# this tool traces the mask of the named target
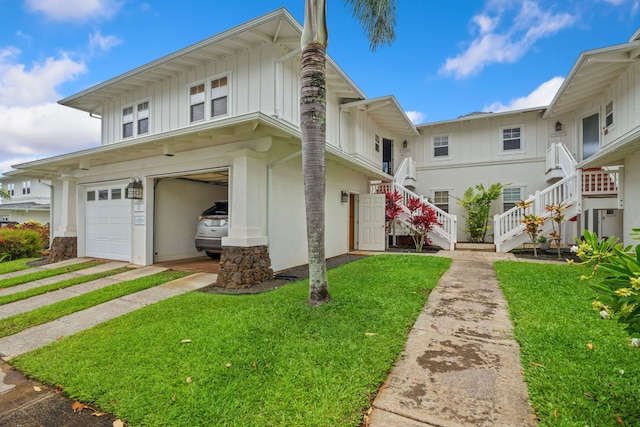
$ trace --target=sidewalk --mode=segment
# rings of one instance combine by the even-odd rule
[[[502,259],[515,260],[514,255],[466,251],[450,252],[440,251],[437,256],[453,257],[451,268],[443,275],[411,331],[404,351],[373,403],[373,409],[369,415],[369,427],[406,427],[503,426],[525,427],[535,425],[535,418],[529,405],[527,389],[522,377],[518,345],[512,337],[512,325],[508,317],[507,306],[494,273],[493,262]]]

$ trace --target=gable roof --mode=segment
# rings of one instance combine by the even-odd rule
[[[102,115],[102,104],[110,99],[129,93],[134,90],[174,77],[190,70],[245,50],[252,49],[262,44],[275,43],[286,46],[292,52],[300,49],[302,27],[284,7],[218,34],[96,85],[59,101],[59,104],[67,106],[93,114]],[[346,98],[365,98],[364,94],[357,86],[338,66],[331,58],[327,55],[327,85],[333,91]]]
[[[570,112],[588,102],[590,98],[602,94],[630,63],[637,61],[640,55],[640,40],[634,35],[630,42],[609,47],[586,51],[581,54],[542,117],[547,118]]]
[[[356,109],[364,112],[383,128],[395,133],[399,135],[414,136],[418,135],[418,131],[399,104],[394,96],[391,95],[382,97],[357,101],[346,103],[341,105],[341,109],[346,112]]]

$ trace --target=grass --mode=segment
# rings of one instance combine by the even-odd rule
[[[381,255],[354,262],[329,270],[330,291],[333,298],[329,304],[314,308],[307,304],[308,280],[300,281],[264,294],[236,296],[193,292],[148,306],[13,360],[19,369],[50,384],[61,385],[71,397],[99,407],[114,414],[132,426],[207,426],[212,425],[267,426],[357,426],[361,424],[364,410],[383,382],[403,347],[409,330],[422,309],[428,294],[450,263],[449,259],[419,256]]]
[[[29,328],[52,321],[66,315],[103,303],[119,297],[143,290],[190,274],[185,272],[175,271],[167,271],[133,280],[119,283],[68,299],[24,313],[13,316],[0,320],[0,338],[15,334]]]
[[[516,337],[521,346],[521,356],[530,398],[540,420],[538,426],[640,426],[640,352],[630,347],[622,325],[614,321],[601,319],[591,307],[594,294],[579,277],[589,272],[587,268],[564,265],[548,265],[508,262],[498,262],[496,266],[497,275],[509,304],[510,313],[514,324]]]
[[[11,272],[24,270],[30,268],[30,266],[26,264],[39,258],[24,258],[22,259],[14,260],[12,261],[0,262],[0,275],[3,274],[11,273]]]
[[[0,306],[10,303],[26,299],[35,296],[81,284],[106,277],[125,272],[130,270],[131,268],[123,267],[116,269],[102,272],[74,278],[35,288],[3,296],[0,296]]]
[[[104,263],[101,261],[89,261],[75,264],[74,264],[49,270],[44,270],[28,273],[18,276],[0,280],[0,289],[7,288],[38,280],[55,276],[76,271],[83,269],[92,267]]]

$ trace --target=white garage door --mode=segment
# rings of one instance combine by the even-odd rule
[[[120,185],[104,186],[88,188],[86,194],[86,211],[85,220],[86,242],[86,256],[102,258],[125,261],[130,261],[131,249],[131,201],[124,198],[124,190],[125,184]]]

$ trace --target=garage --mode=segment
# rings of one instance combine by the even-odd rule
[[[197,252],[195,248],[195,238],[196,228],[200,214],[219,200],[229,200],[229,167],[214,170],[199,172],[194,172],[173,176],[156,177],[154,185],[155,202],[154,211],[154,263],[206,256],[204,252]]]
[[[86,232],[85,243],[87,256],[92,257],[126,261],[130,261],[131,255],[131,201],[124,198],[124,190],[126,183],[95,186],[86,188],[86,201],[85,228]]]

